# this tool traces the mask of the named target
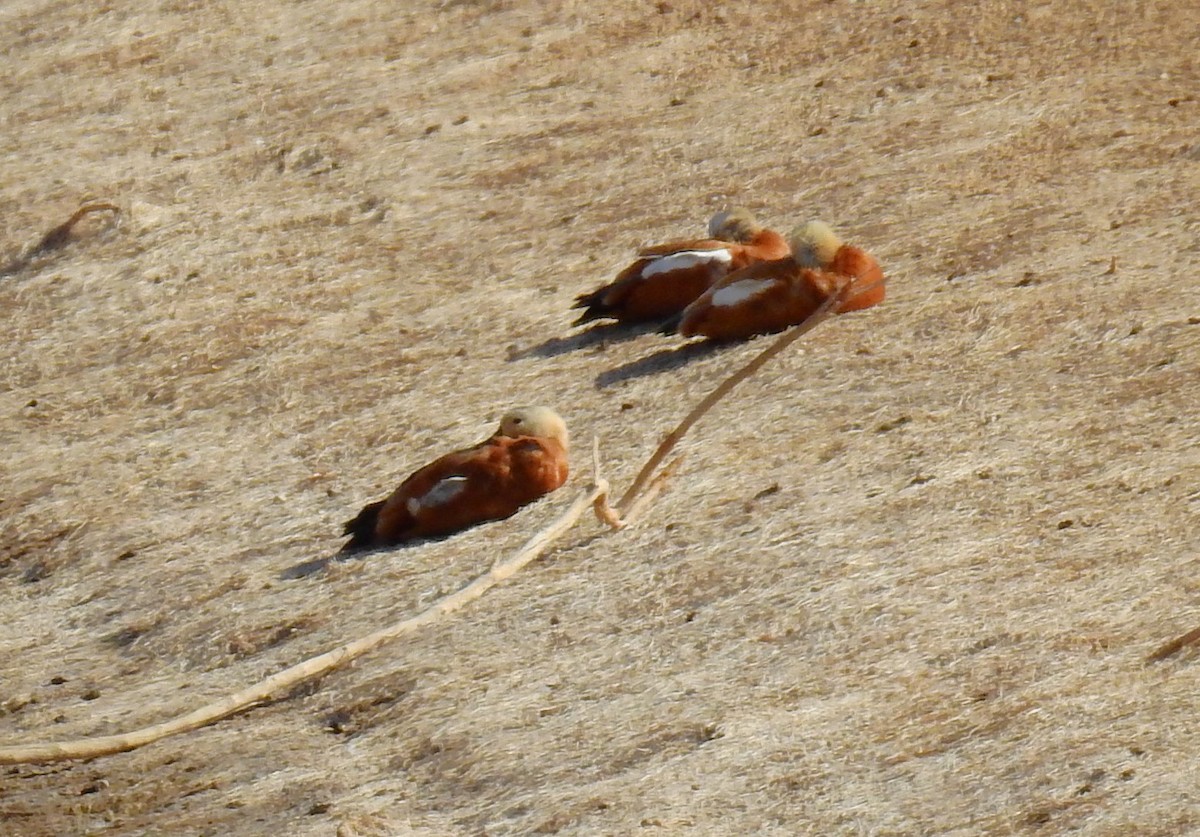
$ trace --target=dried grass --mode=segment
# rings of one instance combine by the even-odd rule
[[[534,570],[483,598],[475,609],[267,707],[168,743],[83,764],[14,768],[0,780],[6,834],[342,833],[1059,833],[1171,835],[1194,830],[1196,646],[1148,666],[1146,656],[1196,623],[1198,320],[1185,279],[1197,272],[1196,11],[1169,3],[980,4],[969,16],[945,3],[792,5],[448,3],[421,9],[357,0],[334,4],[175,4],[101,11],[23,0],[1,9],[5,121],[0,260],[5,262],[93,197],[121,205],[121,219],[0,280],[8,347],[0,356],[0,600],[7,618],[0,689],[4,743],[109,734],[181,713],[432,602],[480,574],[480,555],[509,554],[555,514],[551,503],[444,542],[370,557],[305,580],[279,581],[287,566],[336,550],[338,522],[429,454],[475,440],[510,403],[556,403],[578,438],[603,437],[609,478],[622,486],[684,410],[762,346],[681,352],[659,335],[568,337],[571,298],[615,272],[637,244],[697,232],[717,207],[740,202],[777,227],[820,216],[878,255],[892,279],[884,306],[834,320],[762,371],[683,443],[687,461],[644,522],[615,538],[571,533]]]

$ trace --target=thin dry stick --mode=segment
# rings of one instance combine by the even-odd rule
[[[121,212],[120,207],[113,203],[100,201],[86,204],[80,207],[64,222],[48,231],[35,243],[27,247],[9,262],[0,268],[0,276],[12,274],[24,269],[37,257],[62,247],[69,241],[72,230],[83,217],[94,212],[107,211],[117,215]]]
[[[1176,653],[1186,646],[1200,643],[1200,626],[1161,646],[1146,658],[1148,663],[1160,661]]]
[[[406,635],[478,599],[490,589],[506,580],[535,559],[552,543],[566,532],[596,499],[608,494],[608,483],[596,474],[592,488],[578,497],[564,513],[532,538],[514,555],[493,565],[490,570],[459,590],[442,598],[421,613],[297,664],[240,691],[173,719],[124,734],[39,744],[0,747],[0,764],[6,765],[90,758],[132,750],[170,736],[196,729],[268,700],[303,681],[328,672],[388,642]]]
[[[596,495],[593,504],[593,510],[599,520],[615,530],[621,529],[627,524],[622,521],[610,504],[607,492]],[[600,467],[599,442],[598,436],[593,436],[593,447],[592,451],[593,465],[593,472],[598,474]]]
[[[649,482],[646,487],[629,505],[621,517],[621,521],[624,526],[632,525],[639,518],[641,514],[654,500],[664,487],[666,483],[684,461],[685,457],[680,455],[663,467],[654,479]]]
[[[755,373],[767,362],[829,317],[846,296],[852,284],[847,281],[815,311],[801,323],[793,327],[743,367],[731,375],[698,404],[663,441],[643,467],[629,488],[620,499],[612,513],[622,521],[634,507],[634,501],[650,481],[656,468],[695,423],[719,401],[740,383]],[[645,503],[638,503],[638,509],[644,507]]]

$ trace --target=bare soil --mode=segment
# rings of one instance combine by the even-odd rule
[[[600,436],[606,475],[619,489],[689,407],[764,342],[700,351],[654,333],[573,332],[571,300],[617,273],[638,245],[700,233],[714,210],[743,204],[781,231],[820,217],[878,256],[891,280],[884,305],[827,322],[722,403],[683,444],[685,467],[638,527],[614,534],[587,520],[538,562],[462,614],[250,712],[124,755],[0,771],[0,831],[7,835],[1001,834],[1176,835],[1200,829],[1199,650],[1146,664],[1154,647],[1200,623],[1200,301],[1199,5],[1179,2],[693,2],[165,2],[140,5],[11,0],[0,6],[0,248],[3,336],[0,375],[0,744],[116,733],[168,718],[419,609],[513,551],[587,484],[590,438]],[[338,550],[340,523],[433,455],[482,439],[508,406],[555,405],[575,437],[574,476],[565,490],[504,522],[285,581],[281,572]],[[64,245],[33,254],[29,247],[88,200],[114,201],[123,212],[84,217]]]

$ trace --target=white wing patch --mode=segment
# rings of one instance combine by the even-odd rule
[[[709,250],[701,250],[681,251],[660,257],[649,263],[642,271],[642,276],[647,277],[670,271],[687,269],[701,264],[710,263],[729,265],[732,260],[732,253],[727,249],[720,248]]]
[[[711,296],[711,305],[720,307],[736,305],[760,293],[773,284],[770,279],[743,279],[717,289]]]
[[[422,508],[428,508],[444,504],[460,494],[466,487],[469,478],[461,475],[453,475],[439,481],[428,491],[420,497],[409,498],[406,504],[409,515],[416,515]]]

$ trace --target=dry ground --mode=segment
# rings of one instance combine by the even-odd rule
[[[2,243],[9,257],[93,197],[124,207],[119,225],[89,217],[71,244],[1,278],[0,545],[0,744],[115,732],[166,718],[418,609],[514,549],[587,482],[587,440],[601,435],[608,477],[622,488],[661,435],[759,343],[696,355],[657,335],[570,340],[571,299],[615,273],[638,244],[697,232],[714,209],[743,203],[780,228],[821,216],[879,255],[892,280],[884,306],[826,323],[714,411],[687,441],[685,471],[638,529],[612,534],[587,520],[534,566],[463,614],[266,707],[127,755],[0,771],[5,835],[793,834],[1179,834],[1200,829],[1199,651],[1144,665],[1156,644],[1200,623],[1200,421],[1198,6],[1187,2],[693,2],[165,2],[142,5],[9,0],[0,7]],[[511,520],[435,544],[380,554],[293,582],[278,578],[287,567],[337,550],[339,523],[432,454],[482,438],[506,405],[554,403],[580,441],[571,488]]]

